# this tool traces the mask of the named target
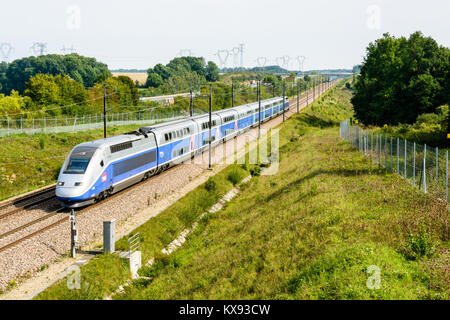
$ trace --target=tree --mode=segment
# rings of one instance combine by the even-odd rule
[[[0,94],[0,115],[4,116],[9,115],[15,115],[25,111],[30,104],[31,101],[27,98],[21,97],[17,91],[13,90],[9,96],[5,96],[4,94]]]
[[[44,74],[38,74],[35,76],[30,78],[29,82],[26,84],[25,95],[31,98],[36,104],[41,105],[60,105],[62,102],[61,91],[59,86],[55,81],[53,76]]]
[[[137,105],[139,101],[139,90],[138,90],[136,85],[130,77],[121,75],[116,78],[123,84],[126,89],[126,92],[129,93],[131,100],[133,105]]]
[[[214,82],[218,80],[219,78],[218,67],[214,62],[210,61],[209,61],[206,68],[206,80],[210,82]]]
[[[167,80],[170,76],[170,71],[165,66],[161,64],[157,64],[153,69],[153,72],[159,75],[163,80]]]
[[[108,76],[112,76],[106,64],[97,61],[93,58],[84,57],[77,54],[62,55],[50,54],[37,57],[32,56],[16,60],[9,64],[0,66],[0,72],[1,92],[8,93],[13,89],[23,93],[27,83],[31,77],[40,74],[55,75],[66,74],[76,81],[84,85],[85,88],[93,86],[96,78],[101,74],[105,73]]]
[[[148,87],[152,87],[156,88],[162,85],[163,81],[162,77],[157,73],[153,72],[149,74],[146,81],[146,86]]]
[[[432,38],[423,36],[419,31],[407,38],[403,37],[396,38],[388,34],[368,45],[367,54],[361,67],[361,72],[355,85],[356,92],[352,100],[357,118],[367,124],[384,125],[382,124],[414,123],[419,115],[423,113],[433,113],[440,106],[450,101],[449,95],[450,49],[438,45]]]

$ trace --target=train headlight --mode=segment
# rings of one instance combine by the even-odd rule
[[[82,186],[83,184],[83,182],[75,182],[75,184],[73,185],[78,186]]]
[[[57,181],[57,186],[64,186],[64,182],[60,181],[58,183]]]

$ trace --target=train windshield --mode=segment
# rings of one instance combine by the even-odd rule
[[[71,158],[69,161],[68,165],[64,173],[72,174],[70,173],[77,174],[81,174],[85,173],[86,170],[89,163],[90,159],[83,159]]]
[[[76,147],[73,151],[68,162],[64,172],[66,174],[84,174],[88,166],[90,161],[94,154],[97,148],[89,147]]]

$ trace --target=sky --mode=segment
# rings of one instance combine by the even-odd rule
[[[105,63],[112,69],[147,69],[158,63],[166,64],[175,56],[192,54],[215,62],[220,66],[234,67],[240,65],[240,52],[235,48],[236,56],[230,50],[244,43],[243,62],[245,67],[272,65],[288,66],[290,70],[299,70],[302,66],[300,57],[304,55],[303,70],[334,68],[350,68],[362,62],[367,45],[387,32],[396,36],[407,36],[416,31],[432,37],[441,45],[450,47],[450,1],[446,0],[280,0],[76,0],[17,0],[11,1],[3,0],[0,12],[0,43],[10,43],[12,50],[6,45],[0,46],[0,59],[9,54],[9,61],[36,53],[31,49],[34,42],[46,43],[47,53],[63,53],[63,47],[73,48],[81,55],[92,56]]]

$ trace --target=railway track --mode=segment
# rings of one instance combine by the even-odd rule
[[[0,205],[0,220],[17,213],[24,210],[31,208],[35,206],[46,202],[55,198],[55,185],[40,191],[15,200],[7,201]],[[12,208],[9,211],[8,208],[10,207]]]
[[[65,222],[69,222],[69,215],[67,214],[67,217],[62,218],[45,226],[40,229],[0,247],[0,253],[17,245],[44,232],[45,232],[58,226]],[[54,217],[61,213],[70,213],[68,209],[61,207],[43,216],[29,222],[25,224],[8,231],[0,235],[0,241],[5,238],[12,235],[22,231],[32,226],[49,219]],[[126,190],[130,191],[144,183],[146,181],[142,181],[125,189],[120,192],[113,195],[101,201],[95,203],[91,205],[78,210],[76,212],[77,217],[92,209],[109,201],[119,196]],[[168,172],[172,171],[176,167],[171,167],[163,172]]]
[[[52,199],[55,198],[54,193],[55,187],[53,186],[41,191],[5,204],[0,206],[0,210],[11,205],[16,206],[20,203],[25,203],[25,204],[6,213],[0,214],[0,219]],[[29,234],[0,247],[0,253],[38,235],[69,221],[67,216],[49,224]],[[19,232],[23,231],[28,228],[39,223],[54,217],[61,213],[67,212],[65,208],[60,207],[43,216],[29,222],[6,232],[0,235],[0,241],[5,238]],[[131,186],[122,191],[111,196],[103,200],[81,209],[76,212],[77,216],[79,216],[86,212],[119,196],[126,190],[133,190],[146,181],[144,181]],[[289,116],[296,113],[297,103],[297,97],[290,100],[290,107],[284,115]],[[306,95],[304,94],[300,96],[300,110],[306,107]],[[325,87],[321,87],[315,97],[317,99],[326,91]],[[163,172],[169,172],[175,168],[174,166]],[[48,195],[43,197],[50,192],[54,192],[52,196]],[[310,94],[310,102],[313,102],[311,92]],[[35,199],[35,200],[28,203],[29,199]],[[44,196],[37,200],[34,198]]]

